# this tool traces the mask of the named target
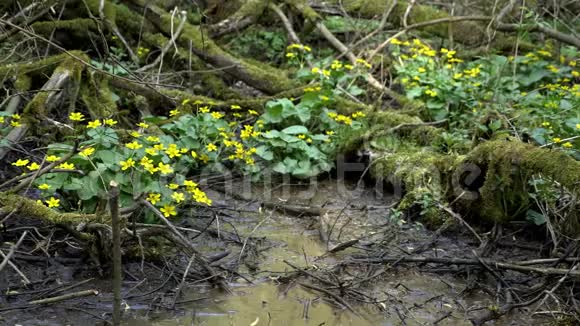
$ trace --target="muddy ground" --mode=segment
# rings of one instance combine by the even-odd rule
[[[471,257],[479,243],[456,226],[439,235],[413,220],[393,217],[389,208],[394,198],[377,195],[373,189],[328,179],[318,182],[316,188],[289,184],[269,190],[253,185],[250,192],[235,184],[234,198],[226,197],[219,185],[210,193],[218,218],[192,210],[197,215],[174,221],[181,227],[205,231],[200,235],[195,232],[186,232],[208,257],[226,256],[212,263],[225,271],[233,293],[227,294],[192,276],[182,284],[182,268],[188,264],[188,257],[167,255],[155,262],[134,260],[125,261],[123,291],[125,325],[458,325],[468,325],[498,305],[497,298],[503,290],[496,279],[479,266],[432,264],[375,263],[363,262],[367,258],[414,255],[421,246],[421,257]],[[37,241],[36,249],[31,242],[18,249],[13,261],[33,284],[22,286],[22,278],[11,269],[5,269],[0,275],[0,325],[85,325],[108,324],[113,306],[108,265],[100,271],[63,232],[39,223],[18,218],[7,222],[2,234],[3,241],[15,241],[14,237],[26,227]],[[527,260],[538,256],[540,244],[529,241],[518,247],[511,244],[525,235],[515,227],[516,232],[505,237],[490,258],[514,261]],[[533,305],[512,311],[496,321],[495,325],[539,325],[552,320],[553,316],[535,312]],[[44,305],[28,304],[32,301],[84,290],[97,290],[98,294]],[[517,291],[518,285],[533,286],[534,276],[502,271],[500,277]],[[355,244],[331,254],[327,250],[354,239],[360,240]],[[59,248],[50,252],[43,252],[47,241],[52,241],[50,248]],[[272,202],[287,208],[272,209]],[[320,210],[321,215],[311,214],[313,207]]]

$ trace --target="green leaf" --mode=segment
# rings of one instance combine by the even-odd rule
[[[282,121],[284,112],[289,110],[294,109],[294,104],[290,100],[286,99],[278,99],[280,100],[271,101],[266,104],[265,112],[262,116],[262,118],[265,122],[272,123],[277,123]]]
[[[301,125],[295,125],[286,128],[282,130],[283,133],[291,135],[300,134],[304,134],[308,133],[308,129],[305,127]]]
[[[256,152],[257,155],[263,159],[269,161],[273,160],[273,152],[266,147],[267,146],[262,145],[262,146],[257,147]]]
[[[547,222],[544,216],[544,215],[534,210],[530,209],[527,212],[527,214],[526,219],[536,225],[542,225]]]

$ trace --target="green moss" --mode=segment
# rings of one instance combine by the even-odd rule
[[[38,92],[23,110],[24,118],[27,123],[32,125],[36,123],[39,118],[47,114],[46,109],[47,100],[52,93],[50,92]],[[62,61],[61,64],[54,69],[52,76],[58,76],[64,73],[71,75],[71,80],[77,84],[80,80],[80,76],[85,66],[83,63],[78,60],[71,57],[68,57]],[[78,57],[86,62],[89,58],[81,53],[77,53]]]
[[[313,8],[308,5],[307,1],[303,0],[286,0],[285,2],[290,4],[296,8],[306,19],[312,22],[315,22],[322,18],[318,15],[318,14]]]
[[[106,19],[107,19],[112,22],[116,22],[116,8],[114,4],[109,0],[105,0],[103,9],[103,13]],[[99,8],[101,0],[84,0],[84,2],[91,12],[95,17],[100,17]]]
[[[580,163],[561,151],[540,148],[512,139],[508,141],[503,140],[489,141],[480,145],[469,154],[467,160],[485,168],[485,182],[480,190],[481,198],[479,205],[482,216],[491,220],[503,222],[511,220],[527,210],[529,201],[528,188],[528,183],[532,175],[541,175],[557,182],[577,196],[580,196]]]
[[[200,78],[202,84],[210,97],[226,100],[233,99],[242,98],[238,93],[228,87],[226,83],[217,75],[211,72],[207,73],[202,72],[195,76]],[[190,53],[187,49],[180,47],[179,49],[178,58],[184,62],[191,63],[191,68],[194,70],[207,70],[207,66],[196,56]],[[170,40],[158,32],[155,34],[145,33],[142,39],[147,46],[162,48]]]
[[[117,113],[117,108],[116,104],[113,100],[113,94],[110,89],[109,84],[109,77],[101,74],[90,74],[88,80],[86,80],[81,84],[80,93],[81,98],[91,115],[93,119],[96,119],[109,117]]]
[[[197,53],[203,56],[205,61],[217,66],[224,66],[233,63],[241,68],[233,67],[230,69],[224,69],[224,72],[231,74],[238,78],[267,93],[273,94],[296,87],[297,83],[289,79],[285,71],[279,70],[262,63],[251,62],[233,57],[204,35],[199,26],[193,26],[186,23],[179,41],[184,47],[188,47],[190,43],[196,49]],[[159,16],[160,20],[157,25],[166,34],[170,34],[171,19],[171,15],[159,8],[149,6],[149,9]],[[133,0],[141,5],[145,5],[144,1],[140,0]]]
[[[22,92],[26,91],[30,89],[32,82],[32,80],[29,75],[23,74],[19,75],[18,75],[14,83],[14,86],[17,91]]]
[[[40,204],[33,200],[23,197],[19,195],[7,192],[0,192],[0,211],[7,213],[17,209],[19,215],[40,219],[51,223],[58,224],[69,223],[76,224],[84,222],[102,222],[103,219],[108,219],[107,217],[103,217],[92,214],[65,213],[61,213],[42,204]]]
[[[397,207],[402,210],[408,210],[419,205],[421,209],[421,214],[424,218],[424,222],[434,225],[442,223],[445,217],[437,207],[437,203],[446,202],[451,189],[451,177],[455,168],[462,162],[463,157],[454,154],[444,155],[424,148],[409,146],[405,148],[400,148],[396,151],[383,154],[371,167],[371,176],[381,180],[392,179],[399,180],[403,183],[406,190]]]
[[[77,35],[85,35],[90,30],[95,30],[97,26],[94,19],[77,18],[76,19],[66,20],[48,21],[36,22],[31,26],[34,31],[39,34],[47,36],[51,34],[55,30],[59,29],[62,30],[66,30]]]
[[[0,78],[4,78],[8,76],[18,76],[22,74],[29,74],[31,77],[43,75],[45,76],[50,75],[53,70],[63,61],[68,58],[71,58],[66,54],[61,54],[52,56],[42,60],[29,62],[22,62],[9,64],[0,66]],[[83,56],[83,53],[80,51],[71,51],[72,54],[78,56]]]
[[[246,0],[243,4],[236,12],[231,19],[240,19],[244,17],[249,17],[247,16],[256,17],[261,15],[267,6],[269,1],[267,0]]]

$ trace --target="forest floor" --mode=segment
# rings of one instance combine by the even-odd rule
[[[408,324],[468,325],[495,305],[495,279],[483,276],[482,267],[477,265],[453,266],[444,259],[470,258],[479,244],[458,229],[438,234],[414,221],[389,220],[385,218],[393,198],[382,198],[371,188],[348,181],[329,179],[320,180],[316,185],[289,184],[273,190],[270,196],[282,205],[296,209],[289,214],[283,210],[260,209],[265,190],[254,185],[248,194],[255,194],[250,201],[224,197],[223,193],[215,191],[210,193],[217,208],[225,213],[217,225],[207,229],[196,241],[206,257],[221,257],[214,264],[227,268],[239,265],[238,272],[227,279],[234,293],[226,294],[205,283],[194,280],[181,285],[182,276],[174,266],[188,264],[188,257],[180,256],[154,264],[149,262],[125,261],[123,287],[124,319],[127,325],[247,325],[259,319],[262,324],[283,325],[353,325]],[[18,286],[21,277],[14,272],[2,273],[2,294],[1,322],[6,324],[79,325],[106,324],[112,308],[111,284],[80,251],[74,252],[67,246],[61,246],[67,250],[49,255],[31,247],[20,247],[13,259],[33,284],[25,288]],[[506,262],[529,261],[539,253],[542,244],[527,239],[524,246],[514,240],[525,236],[521,230],[510,234],[501,240],[499,248],[489,259]],[[526,312],[534,306],[516,310],[496,321],[496,325],[541,324],[543,313],[532,315]],[[384,257],[435,257],[445,260],[440,263],[409,264],[402,261],[398,264],[370,263],[366,261]],[[57,296],[63,293],[93,291],[98,294],[47,305],[29,304],[33,300]],[[329,252],[338,242],[325,243],[320,225],[333,226],[336,239],[343,243],[356,238],[358,242],[333,253]],[[191,230],[202,230],[213,218],[184,218],[179,226]],[[534,284],[534,279],[514,272],[505,272],[500,277],[508,284]],[[324,206],[326,222],[311,214],[302,214],[300,209]],[[337,287],[348,294],[344,299],[328,297],[324,292]],[[6,223],[7,231],[19,229],[18,223]],[[32,231],[36,228],[42,232],[47,225],[25,226]],[[64,241],[56,231],[52,236],[53,241]],[[241,185],[234,185],[234,189],[241,189]]]

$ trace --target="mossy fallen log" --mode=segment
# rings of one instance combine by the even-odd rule
[[[204,34],[206,33],[200,27],[185,23],[183,31],[177,42],[186,48],[191,45],[192,52],[206,62],[216,67],[251,86],[270,95],[294,88],[298,86],[296,82],[288,78],[286,71],[280,70],[264,64],[259,64],[255,62],[251,63],[245,60],[234,57],[222,49]],[[130,0],[135,4],[141,7],[149,9],[146,12],[146,17],[156,25],[161,31],[167,35],[171,34],[171,24],[172,18],[171,14],[158,7],[150,5],[144,0]]]

